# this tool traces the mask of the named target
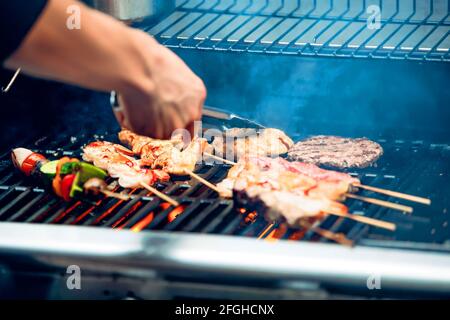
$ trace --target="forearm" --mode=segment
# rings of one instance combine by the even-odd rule
[[[16,52],[5,62],[5,66],[12,69],[20,67],[27,73],[37,76],[70,83],[93,89],[105,91],[116,90],[120,92],[126,90],[133,90],[140,86],[145,86],[150,83],[151,73],[148,56],[144,58],[144,55],[152,55],[153,50],[157,51],[158,43],[149,37],[145,37],[138,31],[130,29],[121,23],[108,16],[91,9],[78,2],[70,0],[50,0],[46,8]],[[69,6],[75,4],[81,8],[81,28],[71,30],[65,25],[69,16],[66,10]],[[145,41],[145,45],[140,44],[136,41]]]

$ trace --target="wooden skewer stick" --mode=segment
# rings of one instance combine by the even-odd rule
[[[206,185],[206,186],[210,188],[218,193],[220,193],[219,189],[213,184],[208,181],[197,174],[189,170],[185,169],[185,173],[189,175],[195,179]]]
[[[404,212],[411,213],[413,212],[413,208],[408,206],[403,205],[390,202],[373,198],[365,197],[348,193],[347,194],[346,192],[345,197],[354,199],[385,207]]]
[[[218,156],[205,152],[204,151],[204,155],[208,156],[209,157],[223,162],[224,163],[231,165],[236,165],[236,162],[228,160]]]
[[[155,188],[143,182],[140,182],[140,185],[160,198],[165,201],[169,203],[173,206],[176,207],[180,205],[177,201],[166,195]]]
[[[344,213],[338,212],[330,211],[325,213],[337,216],[346,218],[363,223],[377,227],[385,229],[392,231],[395,231],[396,227],[397,226],[393,223],[388,222],[377,219],[372,218],[353,214],[349,213]]]
[[[429,205],[431,204],[431,200],[426,198],[416,196],[389,190],[371,186],[360,184],[354,183],[356,184],[352,184],[352,186],[356,187],[387,195],[407,200],[424,204]]]
[[[101,190],[101,191],[105,196],[119,199],[120,200],[127,201],[131,198],[130,195],[123,194],[114,192],[107,190]]]
[[[305,221],[301,221],[300,224],[303,227],[311,230],[321,236],[325,238],[329,239],[338,243],[346,246],[353,247],[354,244],[352,240],[348,239],[344,234],[340,233],[336,233],[317,227],[315,227],[309,223]]]

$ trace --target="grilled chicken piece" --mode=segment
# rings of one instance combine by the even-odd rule
[[[224,132],[224,136],[215,137],[212,144],[217,155],[222,156],[227,159],[239,159],[244,156],[277,156],[281,154],[287,153],[294,143],[284,132],[278,129],[270,128],[260,130],[259,132],[254,129],[233,128]]]
[[[128,130],[123,130],[118,133],[119,140],[130,147],[132,147],[132,151],[137,155],[141,155],[144,146],[151,144],[156,148],[160,148],[162,149],[175,147],[181,149],[185,146],[183,140],[182,135],[177,135],[173,136],[171,140],[164,140],[154,139],[149,137],[138,135]]]
[[[301,195],[305,195],[316,198],[324,197],[331,200],[343,200],[344,196],[351,188],[351,184],[360,182],[348,174],[322,169],[314,165],[294,162],[289,162],[281,158],[255,157],[245,157],[240,160],[229,172],[226,178],[217,185],[222,196],[227,197],[231,197],[233,192],[245,190],[251,186],[257,185],[268,190],[286,191]]]
[[[141,167],[140,161],[135,159],[131,156],[132,152],[124,147],[120,145],[105,141],[96,141],[83,148],[83,160],[94,163],[94,165],[107,171],[110,176],[118,179],[119,185],[125,188],[139,188],[141,187],[140,183],[143,182],[150,185],[158,181],[165,181],[169,180],[169,176],[164,172],[160,170],[150,170]]]
[[[142,165],[150,166],[152,169],[159,168],[171,174],[177,175],[181,175],[185,174],[185,170],[194,171],[196,165],[202,158],[204,152],[211,152],[212,149],[205,139],[196,137],[190,143],[185,146],[181,135],[176,135],[170,140],[158,140],[147,137],[140,136],[127,130],[122,130],[119,134],[120,141],[132,147],[134,153],[141,156]]]
[[[332,212],[347,213],[348,210],[346,206],[338,202],[325,198],[314,198],[307,196],[295,194],[284,191],[271,191],[269,192],[263,192],[258,194],[258,197],[267,209],[266,212],[266,219],[273,221],[285,220],[288,225],[293,227],[298,226],[300,220],[310,218],[320,218],[327,215],[328,212]]]

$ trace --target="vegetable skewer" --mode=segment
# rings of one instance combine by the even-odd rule
[[[73,199],[79,199],[84,200],[85,196],[90,195],[97,196],[100,192],[108,196],[123,199],[128,196],[109,191],[104,180],[107,176],[105,171],[88,163],[79,161],[78,159],[65,157],[58,160],[50,161],[43,155],[24,148],[17,148],[12,150],[11,155],[14,166],[27,176],[30,176],[41,181],[43,185],[53,190],[55,194],[66,201],[70,201]]]

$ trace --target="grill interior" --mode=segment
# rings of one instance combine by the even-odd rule
[[[168,17],[154,26],[145,29],[167,47],[214,50],[294,55],[370,58],[410,60],[449,61],[450,36],[449,32],[450,20],[449,14],[450,5],[447,0],[430,0],[426,1],[408,0],[388,0],[358,1],[340,0],[322,1],[310,0],[294,1],[276,0],[272,1],[260,0],[217,0],[213,1],[199,0],[178,1],[177,10]],[[380,13],[380,28],[374,26],[374,16]]]
[[[180,207],[174,208],[149,194],[144,190],[126,190],[137,197],[127,202],[105,197],[94,204],[79,202],[66,203],[45,190],[38,187],[35,181],[25,178],[12,167],[8,151],[0,157],[0,221],[91,226],[138,231],[162,230],[231,235],[259,238],[274,241],[281,239],[293,241],[329,241],[308,230],[296,230],[266,222],[262,212],[251,212],[235,206],[232,200],[218,198],[216,193],[196,181],[181,177],[169,182],[157,185],[158,189],[181,202]],[[385,154],[378,162],[376,166],[350,173],[360,178],[364,184],[430,197],[432,201],[431,207],[415,204],[413,214],[409,215],[353,200],[346,200],[351,212],[397,223],[396,233],[370,227],[345,219],[330,217],[317,223],[321,228],[344,234],[359,245],[450,251],[448,227],[449,216],[448,181],[450,169],[450,144],[430,144],[423,141],[391,141],[379,140],[385,150]],[[80,156],[81,146],[97,139],[117,142],[116,133],[99,135],[59,134],[55,136],[48,136],[21,145],[54,158],[64,155]],[[196,172],[214,184],[226,177],[228,167],[224,165],[205,165],[198,166]],[[361,194],[395,202],[395,199],[367,192]]]

